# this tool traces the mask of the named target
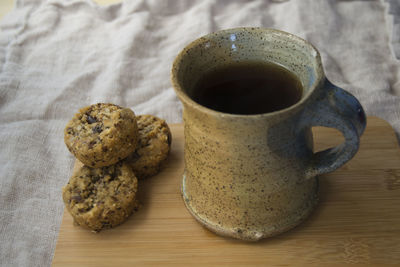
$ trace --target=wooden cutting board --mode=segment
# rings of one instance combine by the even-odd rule
[[[58,241],[53,261],[53,266],[196,266],[200,265],[205,266],[264,266],[268,264],[283,265],[366,263],[379,265],[383,264],[400,263],[400,151],[395,134],[391,126],[381,119],[369,117],[367,128],[362,138],[360,150],[352,160],[336,172],[320,176],[320,204],[306,221],[292,230],[278,236],[255,243],[249,243],[217,236],[204,228],[193,219],[184,206],[180,193],[180,185],[184,166],[183,161],[183,128],[181,124],[171,125],[173,140],[171,152],[168,164],[158,175],[139,183],[140,193],[139,198],[144,206],[125,223],[114,229],[104,231],[96,234],[74,225],[71,216],[65,211],[59,234]],[[317,150],[340,143],[343,138],[336,130],[317,127],[314,131]]]

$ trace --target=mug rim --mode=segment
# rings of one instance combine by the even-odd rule
[[[261,118],[279,115],[295,110],[305,103],[313,93],[318,86],[325,78],[324,70],[323,70],[321,57],[319,52],[314,45],[302,38],[290,33],[278,29],[258,27],[236,27],[238,28],[233,28],[216,31],[202,36],[188,44],[181,50],[174,60],[171,71],[170,78],[175,92],[182,102],[187,104],[201,111],[210,115],[223,116],[235,118]],[[187,51],[201,44],[214,36],[224,35],[228,33],[236,33],[240,31],[256,32],[258,31],[264,33],[275,33],[284,35],[297,42],[302,43],[310,48],[316,53],[313,54],[316,65],[316,77],[314,82],[305,95],[297,102],[289,107],[271,112],[252,114],[235,114],[213,110],[198,103],[188,96],[181,86],[177,76],[181,62]]]

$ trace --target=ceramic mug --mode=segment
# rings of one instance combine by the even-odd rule
[[[341,166],[353,157],[359,148],[359,139],[364,130],[366,123],[365,113],[358,100],[347,92],[329,82],[324,75],[319,52],[308,42],[291,34],[273,29],[253,28],[237,28],[212,33],[196,40],[183,49],[173,63],[171,78],[176,94],[183,104],[184,134],[185,138],[184,153],[185,170],[183,175],[182,192],[184,203],[192,215],[203,225],[219,235],[254,241],[281,233],[297,225],[307,217],[316,205],[318,200],[318,182],[317,175],[333,171]],[[196,83],[204,73],[219,67],[234,64],[241,61],[260,61],[277,63],[294,73],[303,85],[303,93],[299,102],[287,108],[269,113],[250,115],[239,115],[215,111],[199,104],[193,100],[193,91]],[[341,131],[345,139],[343,144],[317,153],[313,153],[313,141],[311,129],[315,125],[335,128]]]

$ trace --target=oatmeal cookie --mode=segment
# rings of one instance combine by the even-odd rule
[[[137,148],[126,160],[133,170],[138,179],[142,179],[154,175],[158,173],[162,164],[168,156],[170,149],[172,139],[170,129],[165,121],[152,115],[139,115],[137,118],[139,137]]]
[[[74,219],[75,222],[79,225],[97,232],[103,229],[114,227],[125,221],[128,216],[137,208],[136,196],[137,188],[137,179],[129,166],[122,162],[118,162],[117,164],[105,167],[97,168],[93,168],[83,165],[72,175],[67,185],[63,187],[63,200],[67,209]]]
[[[66,126],[64,133],[64,140],[67,147],[72,154],[83,163],[91,167],[99,167],[111,165],[125,158],[135,151],[138,138],[138,132],[135,114],[132,110],[112,104],[99,103],[81,109]]]

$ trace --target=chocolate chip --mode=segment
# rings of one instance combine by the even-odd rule
[[[139,155],[136,149],[131,155],[131,159],[134,161],[138,160],[140,157],[140,153]]]
[[[88,146],[90,150],[91,149],[92,149],[95,144],[96,144],[96,141],[91,141]],[[94,164],[93,163],[93,165],[94,165]]]
[[[69,127],[67,130],[67,133],[71,135],[74,135],[75,134],[73,128]]]
[[[109,181],[115,180],[115,179],[117,176],[116,172],[112,172],[110,173],[110,177]]]
[[[103,125],[98,124],[92,128],[92,132],[95,133],[101,133],[103,131],[102,126]]]
[[[90,124],[97,122],[96,118],[93,117],[89,115],[87,115],[87,122]]]
[[[73,195],[75,196],[71,196],[71,200],[76,200],[74,201],[78,203],[82,201],[82,197],[79,195]]]
[[[107,152],[108,151],[108,147],[107,146],[103,146],[102,149],[103,152]]]
[[[103,174],[103,176],[110,175],[111,175],[110,172],[110,167],[112,166],[107,166],[109,167],[102,168]]]

